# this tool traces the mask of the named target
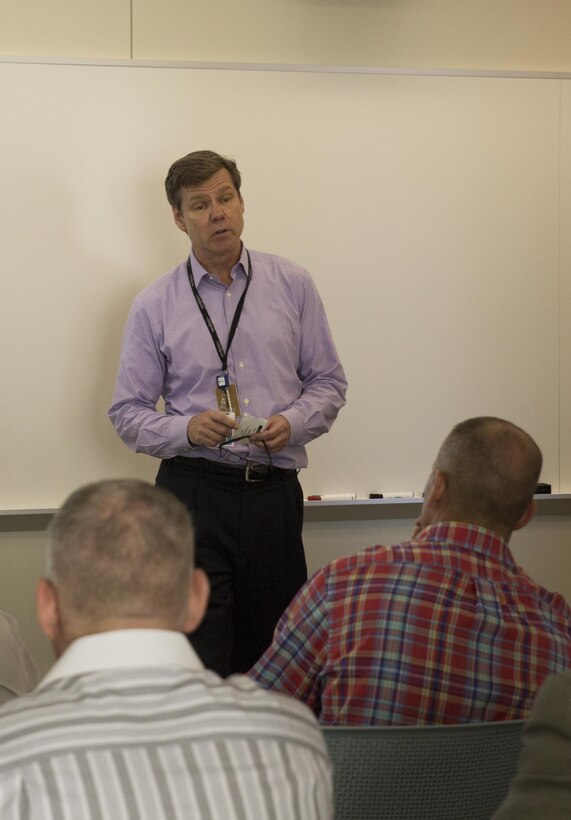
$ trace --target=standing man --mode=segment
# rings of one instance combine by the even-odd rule
[[[205,665],[223,675],[247,670],[270,643],[276,621],[307,576],[302,538],[303,494],[296,473],[307,464],[305,444],[329,430],[345,401],[346,379],[334,346],[322,301],[307,271],[286,259],[247,249],[242,243],[244,202],[240,192],[241,177],[235,162],[211,151],[196,151],[173,163],[164,182],[177,227],[188,235],[192,246],[189,258],[136,296],[127,322],[115,391],[109,415],[119,435],[133,450],[162,458],[156,481],[176,494],[193,513],[197,540],[197,565],[206,571],[211,585],[211,599],[205,620],[191,641]],[[163,413],[155,406],[162,395],[166,407]],[[244,431],[243,417],[254,419]]]

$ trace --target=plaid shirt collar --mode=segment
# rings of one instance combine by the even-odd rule
[[[517,565],[509,548],[507,541],[492,531],[482,527],[463,522],[450,521],[437,523],[424,528],[418,535],[415,541],[420,544],[424,542],[445,542],[450,546],[458,547],[462,549],[476,552],[499,563],[509,570],[517,570]]]

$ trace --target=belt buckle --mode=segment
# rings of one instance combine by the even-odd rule
[[[247,460],[245,472],[245,481],[248,483],[259,483],[267,480],[271,473],[271,466],[268,464],[263,464]]]

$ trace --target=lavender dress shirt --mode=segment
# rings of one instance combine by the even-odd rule
[[[308,272],[287,259],[251,250],[252,278],[228,359],[229,380],[237,386],[242,412],[265,418],[279,412],[287,418],[292,430],[289,444],[271,459],[282,468],[307,467],[306,443],[329,430],[345,401],[347,382],[334,345],[322,301]],[[218,449],[190,445],[187,438],[188,419],[209,409],[216,409],[215,378],[221,371],[220,359],[190,287],[185,261],[136,295],[126,324],[116,385],[109,416],[119,435],[132,450],[165,459],[178,455],[219,459]],[[246,285],[248,265],[246,250],[243,246],[240,261],[233,267],[231,285],[227,286],[206,271],[190,253],[195,282],[224,348],[238,301]],[[246,443],[236,443],[234,453],[263,461],[263,450]],[[161,395],[164,399],[164,413],[155,408]]]

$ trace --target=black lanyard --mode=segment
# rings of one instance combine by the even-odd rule
[[[236,331],[252,276],[252,267],[249,253],[246,249],[248,263],[247,284],[242,294],[236,309],[230,328],[226,350],[223,348],[217,333],[207,309],[197,289],[194,278],[191,265],[190,256],[187,261],[187,270],[190,285],[196,301],[213,341],[220,359],[223,373],[227,371],[227,361],[230,348]]]

